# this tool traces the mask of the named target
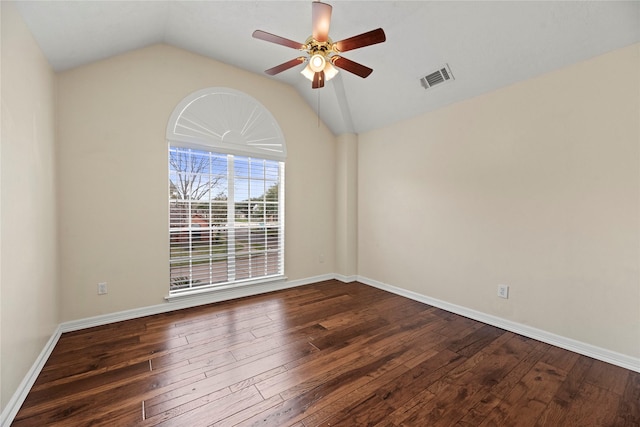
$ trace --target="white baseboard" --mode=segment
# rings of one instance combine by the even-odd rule
[[[552,333],[468,308],[440,300],[361,276],[357,276],[357,281],[417,301],[469,318],[534,339],[599,360],[640,373],[640,359],[558,335]]]
[[[70,321],[64,322],[59,325],[26,375],[6,406],[0,414],[0,427],[7,427],[11,424],[58,341],[62,333],[74,331],[142,317],[157,314],[223,301],[306,285],[336,278],[335,274],[328,274],[290,281],[286,280],[244,286],[237,288],[182,297],[160,304]]]
[[[9,426],[15,417],[58,341],[62,333],[173,311],[218,302],[296,287],[333,279],[339,280],[345,283],[356,281],[457,314],[531,338],[640,373],[640,358],[636,358],[598,347],[484,313],[436,299],[361,276],[347,276],[336,274],[327,274],[291,281],[286,280],[246,286],[239,288],[176,298],[166,303],[60,323],[6,406],[0,414],[0,427]]]
[[[71,321],[64,322],[60,325],[62,333],[138,318],[188,308],[219,302],[291,288],[336,278],[332,273],[298,280],[284,280],[265,283],[261,283],[198,294],[175,297],[161,304],[128,310]]]
[[[0,426],[7,427],[12,423],[19,410],[49,357],[56,345],[62,333],[60,326],[58,326],[38,356],[36,360],[23,379],[18,388],[0,414]]]
[[[358,276],[357,275],[353,275],[347,276],[339,274],[336,274],[332,277],[335,279],[341,281],[345,283],[350,283],[356,281],[357,281]]]

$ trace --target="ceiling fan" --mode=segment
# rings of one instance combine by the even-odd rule
[[[302,74],[312,81],[312,89],[324,87],[324,83],[334,77],[338,71],[336,67],[365,78],[371,74],[372,69],[343,57],[339,55],[340,53],[383,42],[387,40],[384,31],[380,28],[339,41],[334,43],[328,36],[331,18],[332,6],[315,0],[312,4],[312,35],[308,37],[304,44],[260,30],[255,30],[252,37],[306,52],[309,56],[301,56],[266,70],[265,73],[272,76],[303,63],[308,62]]]

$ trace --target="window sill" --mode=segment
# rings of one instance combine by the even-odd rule
[[[212,302],[252,295],[258,293],[270,292],[277,289],[273,285],[287,281],[287,277],[283,275],[276,275],[264,278],[217,286],[213,285],[192,290],[184,291],[180,291],[166,296],[165,300],[169,302],[174,302],[192,298],[210,296],[214,297]]]

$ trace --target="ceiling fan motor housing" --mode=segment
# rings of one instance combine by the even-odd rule
[[[330,57],[328,56],[331,52],[333,47],[333,42],[328,38],[326,42],[320,42],[316,40],[311,36],[305,42],[307,52],[309,55],[309,65],[314,72],[319,72],[324,70],[326,64]]]

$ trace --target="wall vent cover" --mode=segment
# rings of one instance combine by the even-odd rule
[[[428,74],[420,79],[421,85],[426,89],[432,88],[432,87],[446,82],[455,79],[447,63],[444,66],[435,71]]]

